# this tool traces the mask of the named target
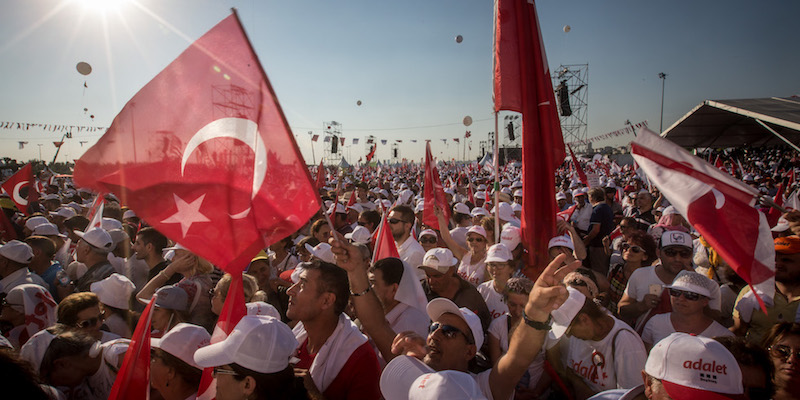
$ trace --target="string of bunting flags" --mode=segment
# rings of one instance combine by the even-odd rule
[[[9,129],[29,131],[32,128],[39,128],[46,131],[58,132],[62,132],[66,131],[68,134],[67,138],[71,137],[71,133],[78,132],[103,132],[109,128],[105,127],[86,126],[78,125],[50,124],[40,123],[17,122],[7,121],[0,121],[0,129]]]
[[[587,144],[594,141],[598,141],[607,139],[625,134],[632,134],[638,129],[642,127],[647,127],[648,125],[647,121],[642,121],[642,122],[628,126],[624,128],[611,132],[582,140],[574,141],[565,144],[570,146],[583,145]]]

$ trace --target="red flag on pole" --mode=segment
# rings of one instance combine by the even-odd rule
[[[136,400],[149,398],[150,382],[150,337],[152,309],[156,296],[154,295],[140,317],[132,337],[120,368],[109,395],[108,400]]]
[[[29,162],[19,170],[2,184],[2,189],[9,194],[11,199],[15,204],[18,210],[26,215],[30,215],[28,208],[29,204],[38,200],[38,193],[35,189],[32,166]]]
[[[579,179],[584,185],[588,187],[588,179],[581,165],[578,161],[573,151],[569,145],[567,147],[571,156],[573,163],[578,174]]]
[[[533,278],[548,260],[547,243],[556,233],[556,216],[555,189],[553,179],[555,170],[565,157],[564,143],[556,108],[555,98],[534,2],[530,0],[497,0],[496,4],[494,74],[495,111],[505,110],[522,112],[522,172],[523,192],[528,194],[522,206],[522,227],[523,241],[528,247],[527,267],[533,269],[527,274]]]
[[[238,323],[247,313],[246,305],[243,288],[242,272],[235,272],[231,274],[231,281],[229,289],[219,317],[210,341],[212,344],[224,341]],[[200,383],[197,398],[199,400],[207,400],[214,399],[216,394],[216,386],[215,381],[212,375],[213,368],[205,368]]]
[[[751,287],[761,308],[766,313],[764,302],[771,303],[775,288],[775,255],[773,238],[765,216],[754,207],[758,194],[756,190],[733,178],[669,141],[658,136],[647,129],[642,127],[637,138],[631,143],[633,156],[652,182],[671,203],[721,256]]]
[[[326,186],[327,182],[326,172],[325,168],[323,164],[323,160],[321,160],[317,170],[316,182],[316,186],[318,190],[321,189]]]
[[[423,223],[429,226],[438,226],[438,220],[434,213],[434,205],[439,206],[443,210],[446,220],[450,220],[450,209],[445,196],[437,168],[433,159],[430,147],[430,141],[426,145],[426,151],[424,181],[424,198]]]
[[[372,263],[385,258],[394,257],[399,258],[399,253],[394,240],[391,234],[391,230],[388,224],[387,218],[388,212],[384,212],[379,229],[377,229],[373,238],[374,244],[373,258]]]
[[[115,118],[105,135],[77,161],[74,173],[75,184],[101,191],[115,193],[153,227],[200,256],[230,272],[243,269],[260,249],[295,232],[320,208],[318,195],[275,94],[235,13],[222,21],[195,42],[135,95]],[[252,107],[241,107],[233,98],[245,97],[253,101]]]
[[[770,226],[774,226],[782,214],[778,208],[770,207],[769,211],[767,215],[767,220]],[[780,183],[777,190],[776,194],[774,197],[773,201],[776,205],[781,206],[783,205],[784,189],[784,184]]]

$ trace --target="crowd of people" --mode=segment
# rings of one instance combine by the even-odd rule
[[[10,398],[51,399],[107,399],[145,306],[152,303],[150,386],[152,399],[195,399],[204,368],[213,368],[217,399],[464,399],[667,399],[721,398],[800,399],[800,211],[788,210],[774,225],[775,295],[764,311],[751,298],[749,286],[672,205],[634,168],[596,159],[581,166],[600,175],[599,183],[587,188],[567,164],[556,172],[557,233],[548,244],[549,265],[527,265],[533,247],[523,241],[520,219],[524,194],[518,167],[505,166],[498,175],[475,164],[439,166],[448,208],[425,206],[421,167],[409,165],[378,170],[363,167],[331,172],[320,194],[325,206],[301,229],[255,255],[242,277],[247,313],[224,340],[213,343],[211,337],[234,277],[163,235],[111,193],[100,197],[64,178],[45,183],[39,201],[20,211],[9,196],[0,196],[0,205],[9,221],[0,250],[0,372]],[[766,195],[775,196],[781,183],[793,188],[793,153],[778,149],[742,153],[701,154],[705,159],[724,158],[720,166]],[[390,234],[399,256],[374,255],[377,238]],[[434,213],[436,225],[424,224],[423,213]],[[786,199],[796,195],[791,188],[779,195]],[[102,203],[102,218],[90,215]]]

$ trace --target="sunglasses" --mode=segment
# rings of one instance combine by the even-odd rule
[[[486,240],[482,238],[476,238],[472,237],[474,238],[468,238],[467,241],[470,242],[483,242]]]
[[[437,243],[437,239],[435,238],[422,238],[418,241],[421,243]]]
[[[792,355],[797,356],[795,357],[800,357],[800,350],[794,350],[788,346],[782,345],[775,345],[777,346],[772,346],[768,349],[771,357],[785,361],[792,357]]]
[[[588,286],[586,282],[582,280],[578,279],[574,279],[566,283],[571,286],[582,286],[580,287]]]
[[[84,329],[96,326],[99,322],[103,322],[105,319],[105,311],[103,311],[96,317],[91,318],[81,321],[76,324],[77,327],[80,328]]]
[[[687,300],[692,301],[696,301],[705,296],[696,293],[690,292],[674,289],[669,289],[669,292],[670,296],[675,297],[677,298],[682,296]]]
[[[392,218],[388,220],[390,224],[396,224],[402,222],[406,223],[410,223],[410,222],[398,219]]]
[[[469,344],[474,344],[474,341],[465,333],[459,329],[453,326],[439,323],[440,322],[434,322],[429,329],[429,333],[432,334],[437,330],[441,329],[443,335],[450,339],[455,338],[456,335],[459,334],[463,335],[466,340]]]
[[[683,250],[669,249],[665,249],[664,251],[663,249],[664,254],[669,257],[674,257],[678,255],[682,258],[691,258],[692,254],[692,251],[687,249]]]
[[[623,252],[629,250],[630,250],[635,253],[642,253],[643,249],[639,246],[633,245],[633,246],[626,243],[621,246],[621,248]]]
[[[212,373],[215,377],[220,374],[223,375],[239,376],[240,374],[232,370],[226,369],[221,368],[223,367],[214,367]]]

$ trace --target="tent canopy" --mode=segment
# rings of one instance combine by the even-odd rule
[[[722,100],[707,100],[695,107],[674,124],[662,133],[662,136],[683,147],[693,148],[716,147],[737,147],[746,146],[755,147],[790,144],[800,152],[800,97],[793,96],[788,98],[769,98]]]

